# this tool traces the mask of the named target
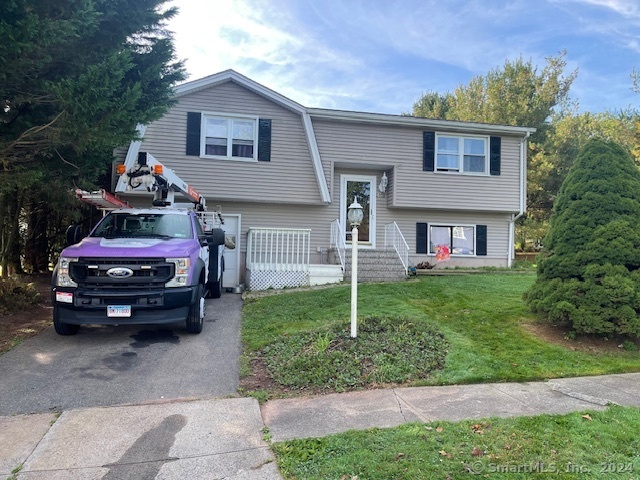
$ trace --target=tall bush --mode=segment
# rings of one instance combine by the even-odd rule
[[[525,297],[532,310],[545,316],[549,321],[570,325],[577,333],[618,334],[640,337],[640,172],[627,151],[617,144],[600,140],[591,140],[581,151],[563,183],[555,202],[543,253],[538,263],[538,278]]]

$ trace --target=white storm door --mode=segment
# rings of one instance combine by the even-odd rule
[[[223,214],[224,224],[220,226],[224,231],[226,236],[234,240],[237,248],[233,249],[225,248],[224,252],[225,266],[223,281],[223,288],[233,288],[239,285],[240,261],[240,251],[241,247],[240,242],[241,238],[240,234],[241,218],[240,214]]]
[[[376,176],[356,175],[341,175],[341,187],[340,220],[341,224],[346,236],[346,242],[351,244],[351,234],[352,226],[347,224],[347,212],[348,208],[356,197],[358,202],[363,208],[363,212],[364,216],[362,224],[358,227],[358,243],[364,247],[368,247],[375,248],[376,216]]]

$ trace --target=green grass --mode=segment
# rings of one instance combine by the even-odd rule
[[[502,419],[496,418],[480,421],[421,423],[408,424],[392,429],[373,429],[357,432],[353,431],[318,439],[297,440],[278,443],[272,445],[281,471],[286,479],[347,479],[357,478],[361,480],[416,479],[462,479],[477,475],[481,478],[526,479],[534,477],[572,479],[637,479],[640,473],[640,408],[611,407],[605,411]]]
[[[575,351],[543,341],[524,329],[521,324],[535,321],[522,300],[522,293],[534,282],[535,274],[505,275],[488,273],[462,276],[431,276],[400,283],[360,285],[359,290],[359,318],[374,316],[400,316],[435,325],[444,335],[450,346],[445,368],[434,373],[432,377],[414,384],[455,384],[466,383],[537,380],[558,377],[630,372],[640,371],[640,352],[622,350],[611,353],[598,353]],[[248,300],[243,311],[243,342],[248,355],[252,355],[259,350],[283,338],[300,333],[324,332],[335,325],[349,325],[350,291],[349,285],[318,290],[295,292]]]

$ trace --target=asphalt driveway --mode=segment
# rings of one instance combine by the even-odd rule
[[[51,327],[0,357],[0,415],[8,415],[66,410],[76,408],[153,402],[179,398],[205,398],[235,395],[238,385],[238,362],[240,351],[241,295],[224,293],[220,299],[208,299],[203,333],[196,335],[187,334],[183,324],[160,326],[94,326],[82,327],[77,335],[66,337],[57,335]]]

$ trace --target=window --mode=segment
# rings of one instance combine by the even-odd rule
[[[106,216],[99,224],[91,235],[92,237],[117,238],[161,238],[165,239],[174,238],[192,238],[192,234],[191,221],[188,215],[180,214],[158,213],[141,214],[139,213],[126,213],[112,213]]]
[[[271,142],[272,120],[245,115],[222,114],[218,113],[187,112],[185,154],[191,156],[248,161],[271,162]]]
[[[202,149],[204,156],[222,157],[230,159],[256,160],[257,130],[257,118],[249,117],[227,117],[204,114],[203,121]]]
[[[429,234],[429,254],[436,254],[444,247],[453,255],[475,255],[475,226],[452,226],[430,225]]]
[[[437,141],[436,164],[436,171],[478,174],[487,174],[487,139],[484,137],[464,137],[444,135],[437,135]]]

